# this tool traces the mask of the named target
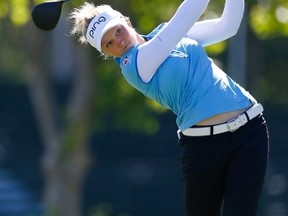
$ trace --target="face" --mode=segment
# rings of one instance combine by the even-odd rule
[[[102,39],[101,46],[102,44],[102,52],[103,52],[107,55],[109,55],[115,57],[120,57],[130,48],[134,46],[139,43],[137,36],[137,34],[133,28],[129,25],[125,23],[126,24],[119,24],[116,26],[107,31],[104,35]]]

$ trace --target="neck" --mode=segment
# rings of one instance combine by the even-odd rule
[[[140,44],[146,43],[145,42],[145,40],[141,35],[137,34],[137,39],[139,43]]]

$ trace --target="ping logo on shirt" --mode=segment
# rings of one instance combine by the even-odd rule
[[[94,40],[94,34],[97,28],[97,25],[100,25],[101,23],[106,21],[107,20],[104,16],[100,16],[102,17],[99,17],[97,21],[94,22],[91,29],[89,33],[89,34]]]
[[[184,58],[188,56],[186,53],[176,50],[174,50],[169,54],[173,57],[180,57]]]

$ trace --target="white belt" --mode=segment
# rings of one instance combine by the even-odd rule
[[[244,125],[250,120],[251,120],[260,114],[264,111],[263,106],[260,104],[255,104],[250,108],[243,113],[234,118],[227,122],[219,125],[209,126],[205,126],[195,127],[189,128],[183,131],[178,130],[178,135],[179,137],[181,133],[186,136],[206,136],[215,135],[227,132],[233,132],[240,128],[240,127]]]

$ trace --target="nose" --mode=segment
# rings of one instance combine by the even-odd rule
[[[116,37],[115,39],[117,43],[117,44],[119,47],[123,47],[125,44],[125,42],[123,38],[121,37]]]

